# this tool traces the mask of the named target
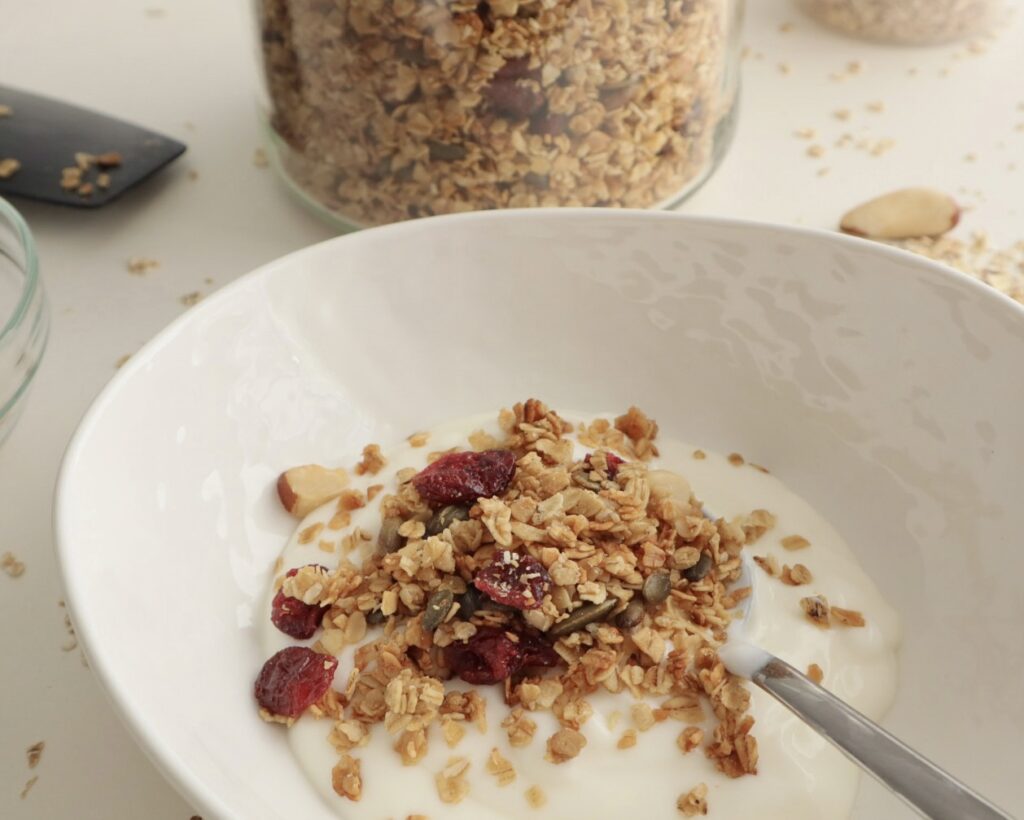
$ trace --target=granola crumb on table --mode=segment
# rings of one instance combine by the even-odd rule
[[[566,764],[585,753],[587,722],[594,711],[587,697],[604,691],[629,697],[629,721],[616,746],[624,751],[644,741],[641,734],[663,720],[682,723],[676,744],[684,755],[700,747],[717,770],[732,778],[757,773],[758,751],[748,689],[718,658],[734,608],[751,590],[737,587],[742,551],[774,527],[774,516],[762,509],[731,520],[707,518],[685,479],[647,466],[657,452],[657,424],[635,407],[612,422],[599,419],[576,428],[534,398],[500,413],[501,437],[483,442],[488,448],[438,454],[425,471],[398,470],[397,490],[379,491],[382,528],[390,533],[357,564],[350,549],[333,571],[314,564],[289,569],[277,577],[275,607],[284,601],[295,616],[322,613],[313,647],[290,647],[269,660],[256,688],[264,719],[289,724],[303,712],[332,723],[328,740],[340,756],[331,776],[335,793],[354,801],[363,795],[359,753],[374,732],[384,732],[404,765],[418,765],[434,742],[456,749],[468,731],[487,731],[486,702],[475,686],[500,685],[508,711],[494,716],[513,748],[530,747],[552,764]],[[506,786],[517,778],[515,766],[495,746],[484,760],[454,755],[434,777],[440,800],[455,804],[470,794],[467,772],[475,764]],[[801,606],[815,624],[864,625],[860,612],[833,607],[821,595],[801,599]],[[811,574],[800,564],[780,570],[774,558],[757,556],[765,571],[789,584],[809,584]],[[707,812],[706,787],[702,784],[679,797],[678,810],[688,817]],[[377,445],[368,445],[355,472],[379,474],[388,463]],[[536,745],[534,711],[550,711],[561,727]],[[354,647],[354,669],[324,690],[344,647]],[[342,513],[367,503],[361,491],[338,487],[335,504]],[[306,675],[303,692],[287,691],[288,674]],[[536,785],[525,792],[530,806],[541,806],[547,799]],[[592,452],[577,460],[569,433]],[[317,529],[298,538],[313,543],[323,528]],[[370,541],[371,535],[357,531],[353,543]],[[486,497],[464,488],[486,487]]]

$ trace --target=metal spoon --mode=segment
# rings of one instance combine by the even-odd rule
[[[863,769],[873,776],[923,816],[935,820],[1012,820],[1011,816],[913,750],[863,715],[812,681],[792,666],[746,640],[745,627],[757,597],[751,560],[744,554],[742,572],[736,587],[751,586],[752,593],[738,608],[742,616],[729,627],[729,639],[719,652],[721,660],[732,674],[749,679],[784,705]]]

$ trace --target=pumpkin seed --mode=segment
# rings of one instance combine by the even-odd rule
[[[627,630],[631,630],[642,622],[645,614],[645,607],[641,601],[634,599],[627,605],[626,609],[616,616],[616,625],[622,629]]]
[[[398,517],[388,517],[383,519],[378,538],[378,544],[385,553],[393,553],[403,546],[404,539],[400,536],[398,531],[403,521]]]
[[[382,624],[386,621],[386,617],[380,609],[374,609],[366,615],[366,621],[369,626],[378,626]]]
[[[591,603],[583,606],[574,611],[564,620],[554,625],[549,629],[547,634],[553,637],[559,637],[581,629],[591,623],[604,619],[620,602],[617,598],[612,597],[598,604]]]
[[[589,472],[585,470],[581,470],[573,473],[572,477],[578,485],[586,489],[596,492],[602,491],[602,483],[598,480],[594,480],[589,477]]]
[[[482,593],[475,587],[471,585],[459,597],[459,608],[457,616],[465,620],[469,620],[480,608],[483,602],[482,597]]]
[[[454,522],[468,520],[469,516],[469,508],[463,506],[451,505],[443,508],[435,512],[427,524],[426,529],[426,535],[431,536],[437,535],[448,529]]]
[[[451,588],[443,587],[433,593],[427,603],[422,623],[424,629],[432,631],[442,624],[454,603],[454,596]]]
[[[686,569],[682,572],[682,576],[689,582],[693,583],[702,580],[708,573],[712,566],[712,559],[710,554],[706,552],[702,552],[701,556],[696,564]]]
[[[668,572],[660,571],[651,574],[645,580],[643,584],[642,591],[643,598],[649,603],[656,604],[660,603],[667,599],[671,590],[671,582]]]

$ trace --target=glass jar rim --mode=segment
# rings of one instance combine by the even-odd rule
[[[0,328],[0,345],[18,327],[25,316],[38,286],[39,272],[35,242],[28,226],[21,214],[6,200],[0,196],[0,220],[7,222],[12,228],[21,246],[24,256],[24,265],[19,264],[25,275],[24,282],[19,300],[11,314]]]

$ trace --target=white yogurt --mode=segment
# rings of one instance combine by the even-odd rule
[[[580,728],[589,743],[578,757],[558,766],[544,760],[545,741],[559,726],[549,711],[529,714],[539,727],[531,745],[512,749],[500,724],[508,712],[497,686],[477,688],[487,701],[488,730],[484,735],[471,725],[454,751],[445,744],[436,725],[429,730],[430,752],[416,765],[404,767],[383,724],[374,728],[370,744],[351,753],[362,761],[363,795],[358,804],[337,796],[331,786],[331,770],[338,756],[326,739],[332,722],[304,717],[287,731],[299,764],[338,815],[348,818],[405,818],[411,813],[446,819],[528,818],[677,818],[676,797],[702,782],[708,785],[709,816],[733,820],[749,817],[784,820],[826,820],[849,816],[858,783],[858,770],[822,739],[764,693],[752,687],[752,709],[760,754],[757,775],[733,779],[720,774],[700,749],[683,756],[675,741],[684,724],[669,719],[640,734],[636,747],[620,751],[615,744],[631,723],[629,693],[588,695],[595,714]],[[754,569],[757,600],[744,636],[802,670],[816,662],[825,672],[824,686],[871,718],[880,719],[895,697],[899,619],[857,563],[850,549],[823,518],[775,477],[747,466],[735,468],[724,456],[709,451],[703,460],[693,459],[694,445],[659,439],[660,457],[650,465],[679,472],[689,479],[698,497],[718,516],[732,517],[761,507],[777,515],[777,526],[752,547],[753,553],[774,555],[780,563],[804,563],[815,577],[809,586],[791,587]],[[357,477],[355,487],[384,482],[384,493],[395,491],[394,472],[403,467],[424,468],[428,451],[467,446],[466,435],[479,428],[498,435],[494,414],[452,424],[433,431],[426,447],[415,449],[405,444],[385,451],[389,463],[379,476]],[[867,627],[821,630],[805,620],[798,599],[820,592],[833,604],[864,612]],[[457,806],[441,803],[433,778],[453,755],[468,757],[470,794]],[[302,545],[294,535],[283,552],[283,569],[314,563],[335,567],[338,555],[322,551],[316,542]],[[495,747],[514,764],[518,779],[503,788],[484,768],[491,749]],[[262,633],[263,648],[267,656],[295,642],[274,628],[269,617],[272,589],[266,597]],[[351,525],[375,533],[379,523],[379,497],[353,514]],[[343,688],[352,667],[352,651],[341,653],[334,685]],[[783,549],[780,539],[793,533],[806,537],[813,545],[796,553]],[[308,515],[297,531],[332,518],[334,502]],[[530,808],[524,792],[539,785],[548,800],[541,809]],[[455,679],[447,687],[466,690],[470,685]],[[709,738],[714,718],[704,727]]]

